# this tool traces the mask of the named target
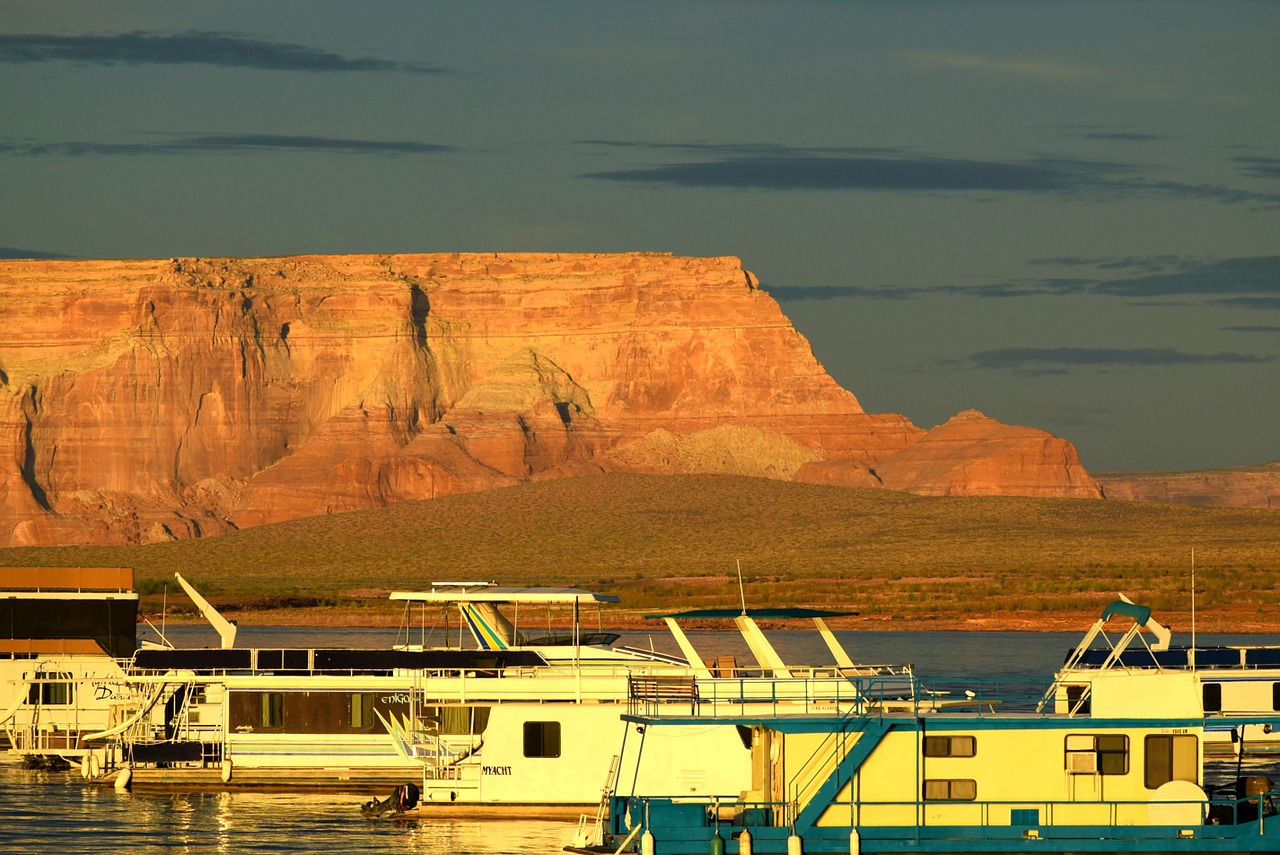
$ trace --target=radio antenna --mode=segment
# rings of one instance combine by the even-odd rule
[[[1195,590],[1196,586],[1195,573],[1195,550],[1192,546],[1191,553],[1191,660],[1190,664],[1194,671],[1195,665],[1196,643],[1196,605]]]
[[[740,596],[742,607],[742,614],[747,615],[747,608],[745,600],[745,593],[742,576],[740,559],[735,559],[737,564],[737,570],[740,592]]]

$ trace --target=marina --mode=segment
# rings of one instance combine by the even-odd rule
[[[616,776],[637,774],[618,766],[612,750],[626,726],[619,715],[636,697],[716,703],[717,693],[753,708],[832,708],[852,700],[850,675],[894,674],[887,666],[855,666],[823,621],[839,612],[769,609],[756,613],[769,620],[812,620],[832,663],[820,667],[784,661],[750,614],[702,612],[661,616],[683,656],[617,643],[617,633],[582,633],[579,612],[582,605],[612,600],[573,588],[506,589],[487,585],[453,583],[391,596],[412,604],[457,606],[472,647],[401,645],[385,650],[232,648],[139,650],[130,668],[132,693],[150,697],[102,754],[91,752],[82,768],[89,779],[121,786],[351,788],[418,780],[424,804],[531,807],[590,807]],[[665,731],[650,749],[666,758],[641,776],[643,789],[712,795],[736,793],[749,783],[747,756],[736,728],[699,726]],[[730,618],[752,658],[741,664],[734,655],[703,658],[679,624],[681,619]],[[573,620],[561,635],[529,637],[501,612],[547,605],[572,607]]]
[[[4,770],[23,794],[98,791],[113,799],[164,799],[226,811],[228,793],[244,794],[243,804],[313,795],[316,805],[344,804],[352,822],[408,825],[503,820],[553,822],[560,844],[582,852],[635,852],[644,855],[775,852],[1258,851],[1280,851],[1273,780],[1246,761],[1251,733],[1268,736],[1280,712],[1221,703],[1225,681],[1271,686],[1270,648],[1231,638],[1206,638],[1179,648],[1149,610],[1122,598],[1110,604],[1082,638],[1065,634],[833,632],[825,622],[845,612],[779,608],[706,610],[653,615],[665,633],[585,632],[581,609],[615,599],[572,588],[505,589],[489,583],[438,583],[429,590],[391,595],[422,612],[415,641],[405,622],[392,644],[380,633],[342,631],[343,646],[314,646],[320,631],[232,627],[180,578],[208,619],[208,627],[154,628],[163,643],[146,642],[128,659],[109,657],[99,635],[87,634],[119,674],[70,671],[102,661],[40,658],[7,686],[12,755],[66,771]],[[56,648],[87,632],[78,625],[61,639],[10,639],[10,670],[36,657],[21,644]],[[530,630],[534,605],[568,608],[573,618],[562,629]],[[84,690],[90,684],[113,686],[105,706]],[[445,608],[443,627],[425,618],[425,607]],[[724,625],[725,631],[687,631],[687,623]],[[43,740],[41,754],[20,727],[23,722]],[[761,623],[812,627],[764,632]],[[930,650],[928,641],[944,636],[948,646]],[[1236,753],[1215,762],[1223,744]],[[122,592],[98,591],[105,603]]]
[[[87,787],[79,771],[35,771],[11,761],[1,765],[0,847],[12,852],[98,852],[103,840],[141,852],[169,851],[178,842],[189,851],[225,851],[264,848],[282,852],[327,852],[340,843],[370,852],[475,853],[558,851],[572,841],[578,824],[560,819],[550,822],[523,817],[495,824],[491,818],[438,813],[405,820],[365,820],[358,810],[364,800],[387,797],[390,787],[367,787],[359,792],[262,792],[251,790],[183,792],[142,789],[120,792],[110,787]],[[836,631],[842,644],[865,660],[915,662],[918,675],[940,690],[958,694],[981,683],[1040,680],[1060,667],[1080,639],[1080,633]],[[254,647],[332,646],[338,639],[355,648],[374,649],[385,646],[393,630],[278,627],[240,627],[239,640]],[[796,661],[819,659],[825,647],[815,633],[794,631],[770,633],[781,655]],[[744,642],[732,632],[690,631],[690,640],[710,655],[750,656]],[[1244,775],[1276,775],[1269,758],[1221,759],[1211,763],[1213,775],[1225,779],[1236,774],[1239,761]],[[179,646],[217,646],[218,637],[207,625],[165,627],[166,635]],[[620,642],[678,654],[674,641],[659,633],[621,632]],[[1217,645],[1245,645],[1259,640],[1247,635],[1205,635],[1202,642]]]
[[[492,818],[442,815],[406,820],[364,820],[358,809],[363,800],[387,797],[390,787],[368,788],[359,793],[224,791],[176,792],[143,788],[121,792],[109,787],[87,787],[78,771],[34,771],[13,760],[0,764],[0,849],[17,854],[55,852],[65,855],[95,855],[107,847],[150,855],[179,849],[191,852],[265,851],[289,853],[330,853],[339,848],[379,854],[481,855],[558,852],[571,841],[577,820],[548,822],[526,817],[495,823]],[[864,659],[927,662],[933,674],[1046,674],[1061,661],[1079,635],[1059,633],[865,632],[836,631],[843,644]],[[339,640],[357,648],[378,648],[394,640],[394,630],[371,628],[337,629],[327,627],[241,626],[237,638],[254,647],[334,646]],[[797,661],[818,658],[825,646],[811,632],[783,631],[772,634],[780,653]],[[749,652],[736,634],[697,630],[689,633],[698,648],[714,655],[747,656]],[[190,624],[165,626],[165,634],[178,646],[217,646],[219,637],[206,625]],[[655,628],[655,632],[622,631],[620,641],[635,646],[653,646],[674,654],[679,650]]]

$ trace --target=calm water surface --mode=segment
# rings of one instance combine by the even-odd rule
[[[87,787],[76,773],[33,772],[11,762],[0,762],[0,853],[138,853],[333,853],[338,852],[485,855],[558,852],[568,841],[576,825],[559,821],[494,821],[441,819],[401,822],[363,820],[357,809],[362,800],[387,793],[351,794],[209,793],[180,794],[151,792],[119,793],[109,788]],[[1080,638],[1078,633],[840,632],[841,640],[857,662],[885,664],[912,663],[921,677],[943,687],[969,685],[983,680],[1046,679]],[[288,627],[242,627],[237,645],[260,647],[384,646],[397,640],[394,629],[312,629]],[[815,664],[830,663],[831,657],[813,633],[770,632],[784,659]],[[727,633],[689,633],[694,643],[705,656],[732,654],[750,663],[745,647],[730,629]],[[206,627],[167,628],[168,636],[178,645],[217,646],[217,637]],[[677,653],[664,628],[656,625],[652,633],[624,633],[623,643]],[[1200,644],[1267,643],[1257,636],[1205,636]]]

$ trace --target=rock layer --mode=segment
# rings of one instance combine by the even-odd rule
[[[0,544],[134,543],[216,534],[235,528],[508,485],[527,480],[604,471],[707,471],[934,492],[1098,496],[1068,443],[1028,428],[1008,428],[990,420],[927,434],[897,414],[869,414],[825,372],[802,337],[737,259],[634,255],[466,254],[106,261],[0,261]]]
[[[1280,460],[1266,465],[1177,472],[1118,472],[1101,474],[1099,478],[1109,498],[1133,501],[1280,509]]]
[[[969,409],[929,432],[917,442],[883,460],[874,470],[888,489],[940,496],[975,495],[1010,495],[1034,497],[1098,498],[1100,487],[1081,465],[1075,448],[1068,442],[1033,428],[1005,425]]]

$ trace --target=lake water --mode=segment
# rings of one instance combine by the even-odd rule
[[[111,851],[141,855],[153,853],[328,853],[357,851],[371,855],[417,853],[432,855],[485,855],[558,852],[569,839],[576,825],[560,821],[496,821],[445,819],[400,822],[363,820],[357,809],[362,800],[387,793],[345,794],[117,792],[109,788],[86,786],[78,774],[33,771],[11,762],[0,762],[0,853],[47,853],[96,855]],[[912,663],[921,677],[943,686],[995,679],[1047,678],[1081,637],[1077,633],[840,632],[840,638],[856,661],[881,664]],[[310,629],[291,627],[242,627],[236,640],[239,646],[268,647],[384,646],[396,641],[394,629]],[[770,632],[784,658],[818,664],[832,660],[814,633]],[[752,661],[735,632],[689,634],[704,656],[734,654],[743,662]],[[183,626],[166,628],[166,634],[178,645],[217,646],[217,637],[206,627]],[[660,625],[652,633],[624,632],[623,643],[675,653],[677,648]],[[1265,643],[1256,636],[1201,636],[1201,645]]]

